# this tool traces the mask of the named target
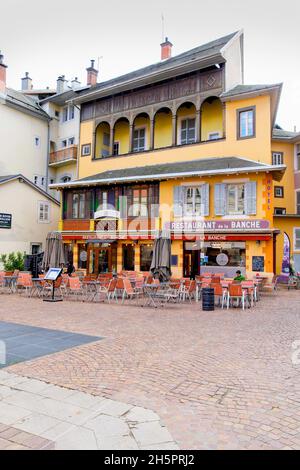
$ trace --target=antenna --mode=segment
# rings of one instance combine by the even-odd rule
[[[99,72],[100,60],[104,59],[103,58],[103,56],[98,56],[97,61],[97,69]]]
[[[164,15],[165,14],[161,13],[162,29],[162,42],[164,42],[165,38],[165,20]]]

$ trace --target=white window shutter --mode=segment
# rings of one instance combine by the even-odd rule
[[[226,213],[226,184],[221,183],[223,184],[215,184],[214,189],[214,199],[215,211],[215,215],[225,215]]]
[[[204,216],[208,216],[209,214],[209,184],[204,184],[200,186],[201,198],[201,215]]]
[[[255,182],[249,182],[245,184],[245,214],[250,215],[256,215],[257,211],[257,194],[256,196],[257,190],[257,183]]]
[[[183,186],[175,186],[173,192],[173,200],[174,216],[177,217],[181,217],[183,214],[183,196],[184,198],[183,190]]]

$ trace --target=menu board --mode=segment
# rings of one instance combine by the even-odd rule
[[[264,272],[264,256],[253,256],[252,259],[252,271],[257,272]]]
[[[54,281],[59,277],[62,272],[62,269],[60,268],[50,268],[48,272],[46,274],[44,278],[46,280],[50,280]]]
[[[12,214],[0,213],[0,228],[9,229],[11,229],[12,221]]]

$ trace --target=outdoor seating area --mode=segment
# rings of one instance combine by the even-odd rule
[[[168,281],[161,282],[148,272],[122,271],[117,275],[107,273],[96,275],[84,275],[84,273],[74,273],[70,275],[63,273],[54,283],[55,295],[61,299],[88,302],[128,303],[137,305],[157,308],[167,304],[201,302],[203,295],[203,289],[213,289],[215,307],[228,309],[234,307],[245,309],[254,307],[265,293],[276,294],[278,285],[276,276],[271,280],[266,276],[258,275],[251,279],[240,281],[228,278],[222,272],[214,274],[206,273],[201,276],[196,276],[194,281],[188,278],[172,278]],[[45,299],[52,297],[53,283],[45,279],[42,274],[35,278],[28,272],[4,272],[0,273],[0,293],[10,294]]]

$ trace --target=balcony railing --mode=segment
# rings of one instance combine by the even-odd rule
[[[77,161],[77,154],[78,150],[77,145],[72,145],[72,146],[65,148],[62,149],[55,152],[51,152],[50,155],[49,165],[61,165],[67,162],[73,162]]]

